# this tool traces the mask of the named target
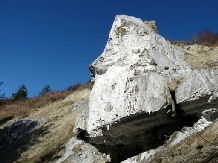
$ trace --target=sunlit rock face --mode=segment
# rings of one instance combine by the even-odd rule
[[[217,105],[218,89],[218,72],[217,67],[203,68],[196,69],[190,66],[185,60],[185,52],[179,47],[173,45],[167,41],[139,19],[128,16],[120,15],[115,17],[104,52],[91,64],[89,68],[94,81],[94,85],[89,97],[89,107],[78,116],[74,131],[78,134],[77,137],[90,143],[96,147],[101,152],[110,155],[111,161],[117,163],[140,153],[147,151],[152,154],[152,150],[164,144],[170,136],[176,131],[180,131],[184,126],[188,127],[197,126],[202,130],[218,117]],[[194,128],[192,133],[188,131],[186,135],[182,134],[183,138],[199,131]],[[146,161],[147,154],[144,156],[136,156],[141,158]],[[173,138],[170,140],[175,142]]]
[[[177,103],[183,103],[183,102],[196,100],[206,96],[210,96],[209,100],[208,98],[208,102],[210,102],[215,101],[218,96],[218,68],[216,67],[212,67],[214,68],[200,68],[195,70],[185,78],[184,79],[181,83],[176,90],[176,99]]]
[[[106,126],[107,130],[110,130],[110,125],[114,123],[118,123],[122,118],[137,114],[156,112],[173,104],[173,101],[169,90],[168,85],[172,80],[182,78],[191,72],[190,66],[184,61],[184,53],[177,47],[172,45],[159,35],[157,34],[147,26],[139,19],[130,16],[118,15],[115,19],[110,32],[108,41],[103,53],[90,65],[90,70],[93,77],[94,77],[95,83],[90,96],[89,111],[89,116],[87,130],[91,137],[102,136],[102,132],[101,127]],[[165,109],[166,114],[168,110]]]

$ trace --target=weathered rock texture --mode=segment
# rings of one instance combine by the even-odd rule
[[[116,17],[111,29],[107,43],[103,53],[89,66],[91,74],[95,83],[90,95],[89,104],[89,111],[84,111],[78,120],[82,119],[82,124],[87,124],[87,127],[75,126],[74,131],[81,132],[78,136],[87,142],[91,143],[102,152],[110,154],[113,162],[119,162],[129,157],[140,153],[147,150],[156,148],[164,143],[174,131],[179,131],[185,126],[190,127],[194,125],[201,126],[201,123],[196,123],[203,115],[205,110],[217,108],[217,98],[218,72],[216,66],[195,68],[186,58],[187,52],[180,47],[173,45],[162,37],[149,25],[136,18],[123,15],[116,16]],[[217,118],[217,112],[210,118],[204,120],[208,124]]]
[[[154,20],[150,21],[144,21],[145,24],[153,30],[154,30],[154,32],[158,34],[158,30],[156,24]]]
[[[88,112],[89,111],[88,102],[86,102],[82,101],[82,107],[83,107],[82,111],[78,114],[75,124],[76,127],[74,127],[73,132],[76,133],[80,132],[82,130],[87,130],[87,126],[88,116],[89,115]],[[80,106],[81,107],[81,102],[80,100],[79,103],[75,104],[74,109],[75,107],[76,106]],[[79,104],[80,104],[80,105],[77,105]]]
[[[109,38],[104,51],[91,65],[90,68],[92,74],[95,79],[95,84],[90,95],[89,114],[89,121],[87,129],[88,133],[92,136],[102,136],[102,132],[99,127],[108,125],[114,123],[122,118],[139,113],[151,113],[165,108],[169,105],[174,104],[169,90],[167,84],[173,80],[182,78],[191,72],[190,67],[184,59],[185,58],[184,53],[176,46],[172,45],[163,38],[154,32],[140,20],[136,18],[121,15],[116,17],[109,35]]]
[[[203,163],[213,163],[217,162],[218,158],[218,136],[217,138],[218,130],[218,123],[217,119],[214,123],[209,123],[203,118],[198,121],[193,127],[186,127],[181,130],[181,132],[175,132],[170,138],[164,145],[157,148],[158,149],[153,149],[136,156],[128,159],[121,163],[143,163],[147,162],[158,163],[182,163],[186,162],[190,163],[194,163],[198,162]],[[206,126],[207,126],[203,131],[202,129]]]
[[[13,141],[20,139],[30,132],[35,130],[38,129],[44,125],[48,122],[48,119],[46,118],[35,118],[37,119],[32,119],[20,120],[14,123],[8,127],[8,137],[6,141],[6,143],[11,143]]]
[[[66,145],[66,148],[65,153],[62,157],[58,159],[56,163],[62,163],[60,162],[69,163],[101,163],[110,162],[110,157],[105,155],[105,154],[103,155],[93,146],[87,143],[86,143],[82,140],[77,140],[77,138],[76,137],[72,137],[68,142]]]
[[[24,121],[27,119],[40,119],[40,117],[44,117],[49,120],[47,123],[36,129],[29,132],[23,137],[15,141],[13,141],[9,144],[5,143],[7,139],[8,135],[8,127],[19,120],[18,118],[14,118],[3,123],[0,127],[0,163],[10,163],[14,162],[21,163],[53,163],[57,161],[65,152],[65,145],[73,136],[77,136],[72,133],[74,125],[77,115],[81,112],[85,105],[79,105],[80,107],[76,107],[80,102],[87,103],[90,94],[90,90],[84,89],[85,90],[76,91],[63,100],[57,102],[51,103],[43,107],[39,108],[35,108],[33,112],[31,112],[29,116],[21,120]],[[81,148],[75,148],[73,149],[79,151]],[[72,111],[73,107],[78,108]],[[23,129],[20,126],[19,129]]]

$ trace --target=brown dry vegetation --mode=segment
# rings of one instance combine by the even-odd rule
[[[213,46],[213,47],[218,45],[218,33],[216,33],[212,31],[209,29],[205,28],[204,30],[201,30],[197,33],[199,34],[194,35],[190,40],[189,43],[192,44],[196,44],[209,46]]]
[[[0,124],[5,122],[6,121],[16,117],[18,118],[22,118],[28,116],[33,109],[42,107],[43,106],[47,105],[56,101],[62,100],[66,98],[67,96],[71,94],[75,91],[78,90],[91,89],[93,85],[94,84],[90,83],[83,85],[79,83],[76,84],[71,86],[62,91],[54,91],[44,94],[38,96],[33,98],[29,98],[24,100],[14,101],[8,99],[3,101],[2,105],[0,107]]]
[[[171,42],[171,43],[175,45],[180,46],[190,45],[197,44],[210,47],[214,47],[218,46],[218,33],[216,33],[209,29],[205,28],[204,30],[200,30],[197,34],[193,35],[188,41],[173,41],[172,39],[168,38],[166,40]]]

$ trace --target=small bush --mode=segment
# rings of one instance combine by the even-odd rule
[[[213,46],[218,44],[218,33],[215,33],[209,29],[205,28],[204,30],[201,30],[197,33],[199,34],[194,35],[190,40],[189,43],[192,44],[198,44],[202,45]]]

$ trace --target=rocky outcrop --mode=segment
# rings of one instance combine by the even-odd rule
[[[144,21],[145,24],[153,30],[154,30],[155,33],[158,34],[158,30],[156,24],[154,20],[150,21]]]
[[[91,137],[94,136],[102,136],[102,131],[97,129],[101,126],[105,126],[116,122],[125,117],[139,113],[152,113],[165,108],[169,105],[174,105],[170,92],[167,85],[169,83],[174,79],[182,78],[191,72],[190,66],[184,60],[185,57],[183,52],[178,48],[172,45],[163,38],[154,32],[140,20],[136,18],[121,15],[116,17],[111,30],[107,44],[103,53],[91,64],[90,69],[92,74],[95,79],[95,84],[90,95],[89,114],[89,121],[87,130]]]
[[[91,64],[89,68],[92,76],[95,83],[90,95],[88,112],[83,110],[82,117],[83,124],[87,124],[87,127],[79,127],[75,126],[74,131],[80,132],[79,137],[93,145],[104,153],[110,154],[113,162],[119,162],[149,149],[153,149],[164,144],[171,134],[182,129],[184,126],[189,127],[194,125],[201,126],[198,122],[205,112],[203,111],[213,108],[217,109],[217,67],[193,69],[193,65],[186,61],[186,52],[179,47],[172,44],[159,35],[150,27],[139,19],[122,15],[118,15],[115,19],[110,32],[108,41],[103,53]],[[212,117],[205,120],[208,124],[217,118],[216,110]],[[78,119],[78,125],[80,120]]]
[[[72,111],[80,109],[88,108],[88,102],[82,100],[80,101],[79,101],[75,104],[74,105]]]
[[[6,142],[7,143],[11,143],[13,141],[18,140],[25,136],[26,134],[30,133],[30,132],[35,130],[38,129],[44,125],[48,122],[48,119],[46,118],[34,118],[36,119],[32,119],[20,120],[12,124],[8,127],[8,136]]]
[[[72,137],[68,142],[66,145],[65,153],[62,157],[58,159],[56,163],[62,163],[60,162],[71,163],[101,163],[110,162],[110,157],[104,154],[103,156],[96,148],[89,144],[84,142],[83,140],[77,140],[77,138],[76,137]]]
[[[33,108],[33,110],[28,117],[22,118],[23,119],[13,118],[5,122],[4,124],[0,125],[0,162],[3,163],[15,162],[24,163],[53,163],[63,156],[66,151],[65,147],[68,142],[72,137],[77,136],[72,133],[74,125],[76,118],[88,102],[88,98],[90,93],[90,89],[85,88],[76,91],[67,97],[63,100],[54,102],[47,105],[43,107],[37,108]],[[10,144],[6,144],[5,142],[8,136],[8,127],[14,123],[18,121],[22,122],[28,120],[37,120],[42,119],[39,117],[45,117],[48,121],[47,123],[34,130],[32,130],[26,134],[21,138],[11,142]],[[73,147],[75,153],[81,149],[80,145]],[[24,125],[21,125],[16,129],[21,130]],[[75,110],[71,111],[73,107]]]
[[[82,106],[82,110],[78,115],[76,119],[75,126],[73,130],[74,133],[77,133],[83,130],[87,130],[88,116],[89,114],[88,113],[89,111],[88,102],[80,101],[74,105],[74,109],[76,107],[77,109],[78,105],[80,109]]]
[[[121,163],[143,163],[148,162],[157,163],[161,162],[162,163],[166,163],[170,162],[175,163],[183,163],[185,162],[194,163],[198,162],[203,163],[207,162],[208,163],[213,163],[217,162],[218,156],[218,144],[217,146],[218,139],[217,135],[218,133],[218,123],[217,119],[214,123],[209,122],[202,117],[193,127],[185,127],[180,131],[175,132],[170,138],[164,145],[157,148],[158,149],[153,149],[128,159]]]
[[[150,27],[139,19],[119,14],[115,19],[110,32],[108,41],[103,53],[89,66],[95,84],[92,90],[86,89],[76,91],[63,100],[33,110],[28,117],[21,119],[10,117],[4,119],[0,125],[0,163],[17,162],[24,163],[28,162],[35,163],[43,162],[48,163],[71,163],[84,162],[91,163],[97,162],[101,163],[108,162],[117,163],[121,162],[125,163],[160,162],[164,163],[171,162],[203,162],[215,163],[218,158],[217,138],[218,132],[217,82],[218,77],[217,64],[218,60],[217,56],[218,48],[212,48],[195,45],[173,45],[158,34]]]

